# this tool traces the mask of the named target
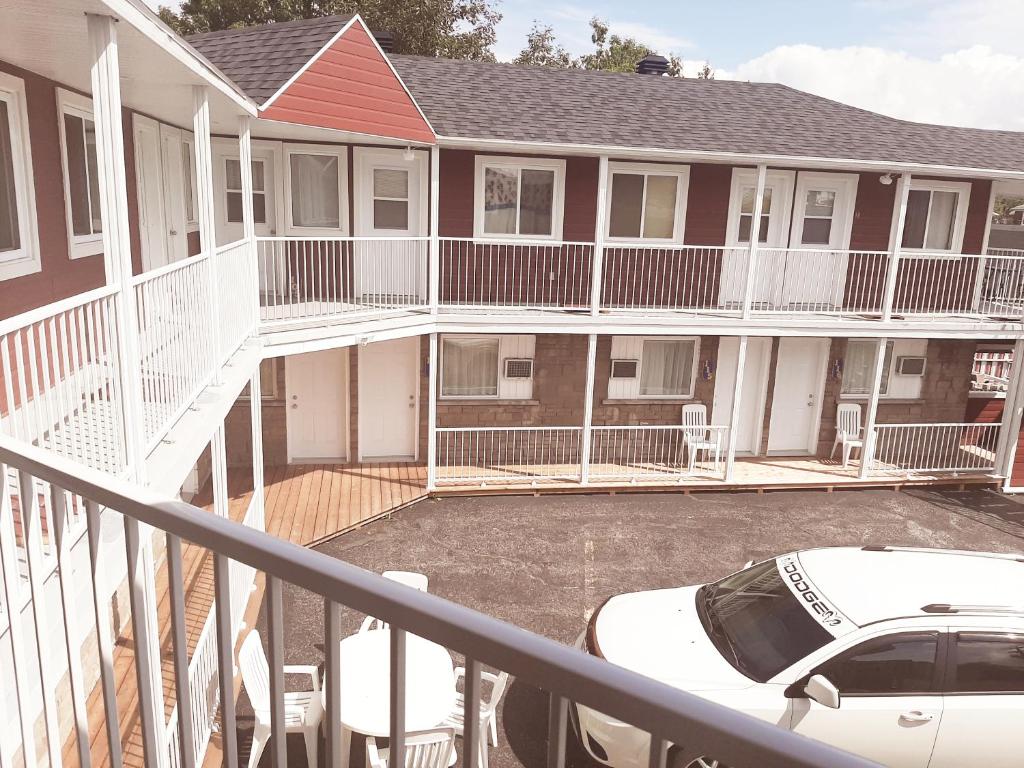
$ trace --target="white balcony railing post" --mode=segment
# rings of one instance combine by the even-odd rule
[[[739,338],[732,404],[729,420],[728,446],[726,455],[725,476],[725,482],[732,482],[734,478],[735,464],[735,457],[739,423],[741,416],[741,402],[743,387],[743,379],[745,371],[745,361],[749,338],[745,335]]]
[[[220,367],[221,363],[220,352],[219,304],[216,259],[215,205],[209,99],[207,86],[195,85],[193,89],[193,124],[196,159],[197,193],[197,212],[201,249],[209,257],[209,296],[212,319],[209,341],[212,347],[213,369],[213,384],[219,384],[221,380]]]
[[[885,287],[883,295],[882,316],[884,321],[889,321],[892,316],[899,271],[901,250],[906,218],[907,206],[911,182],[911,174],[903,173],[898,181],[894,206],[894,219],[892,227],[889,254],[889,262],[887,266]]]
[[[864,430],[859,475],[860,479],[866,479],[869,473],[875,447],[876,437],[876,421],[887,342],[886,338],[880,338],[877,343],[873,373],[872,385]]]
[[[1024,340],[1018,339],[1015,344],[1013,352],[1013,362],[1008,382],[996,452],[996,471],[1005,478],[1003,487],[1010,487],[1012,468],[1019,436],[1022,416],[1024,412]]]
[[[583,486],[589,484],[590,478],[590,463],[591,459],[593,408],[595,377],[597,334],[589,334],[588,339],[586,370],[586,379],[584,399],[583,428],[581,441],[581,460],[580,481]]]
[[[251,123],[249,115],[240,115],[239,120],[239,149],[242,197],[243,238],[248,245],[249,257],[245,274],[246,280],[252,282],[251,290],[247,290],[247,300],[251,302],[252,326],[255,329],[259,322],[259,283],[256,253],[254,209],[252,168]],[[243,287],[249,289],[249,284]]]
[[[437,477],[437,409],[438,371],[438,333],[431,333],[429,337],[428,388],[428,446],[427,469],[427,491],[433,491],[436,487]]]
[[[757,176],[750,231],[750,242],[748,252],[748,259],[743,300],[743,319],[750,319],[752,315],[753,292],[755,284],[757,255],[759,244],[760,223],[763,211],[763,200],[765,188],[767,168],[766,164],[759,164],[757,168]]]
[[[604,257],[608,187],[609,181],[609,156],[601,156],[599,160],[599,171],[594,246],[591,265],[591,285],[590,306],[591,314],[596,316],[600,313],[604,271]]]
[[[264,487],[264,462],[262,439],[262,398],[260,368],[257,368],[249,383],[251,432],[253,489],[254,501],[257,505],[260,513],[259,518],[265,523],[264,512],[265,508]]]
[[[440,192],[439,169],[440,160],[439,155],[439,148],[435,143],[430,150],[430,228],[429,261],[428,270],[429,280],[428,297],[431,314],[436,314],[438,310],[440,290],[440,250],[439,227],[439,196]]]

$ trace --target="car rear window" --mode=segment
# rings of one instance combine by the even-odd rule
[[[1024,635],[1015,635],[992,633],[975,633],[961,632],[956,635],[954,679],[949,687],[950,692],[961,693],[1024,692]]]

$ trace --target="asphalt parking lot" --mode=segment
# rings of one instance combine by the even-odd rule
[[[885,544],[996,551],[1024,551],[1024,504],[989,491],[949,492],[927,491],[806,491],[758,494],[622,494],[614,496],[570,495],[460,498],[426,501],[319,546],[318,550],[373,571],[410,570],[427,573],[433,593],[567,644],[573,642],[596,606],[611,594],[704,582],[731,573],[748,560],[814,546]],[[532,686],[512,680],[499,712],[499,747],[490,750],[492,768],[539,767],[546,764],[547,695]],[[285,594],[286,663],[323,664],[323,601],[302,590],[288,587]],[[248,704],[243,695],[239,710],[241,759],[248,758]],[[292,737],[288,744],[290,766],[300,768],[306,764],[301,737]],[[363,616],[343,611],[343,634],[355,633]],[[353,739],[352,767],[364,765],[361,739]],[[570,765],[588,764],[578,748],[570,748]],[[270,766],[269,750],[260,763]]]

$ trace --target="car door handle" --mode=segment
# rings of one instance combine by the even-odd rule
[[[905,712],[900,715],[900,719],[907,722],[918,723],[931,722],[934,718],[934,714],[914,710],[914,711]]]

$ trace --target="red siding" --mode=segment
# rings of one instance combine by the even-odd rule
[[[989,397],[970,397],[967,402],[965,413],[965,422],[974,423],[1001,423],[1005,398]]]
[[[436,138],[410,96],[361,23],[357,21],[325,51],[260,115],[264,118],[281,121],[415,141],[433,142]]]

